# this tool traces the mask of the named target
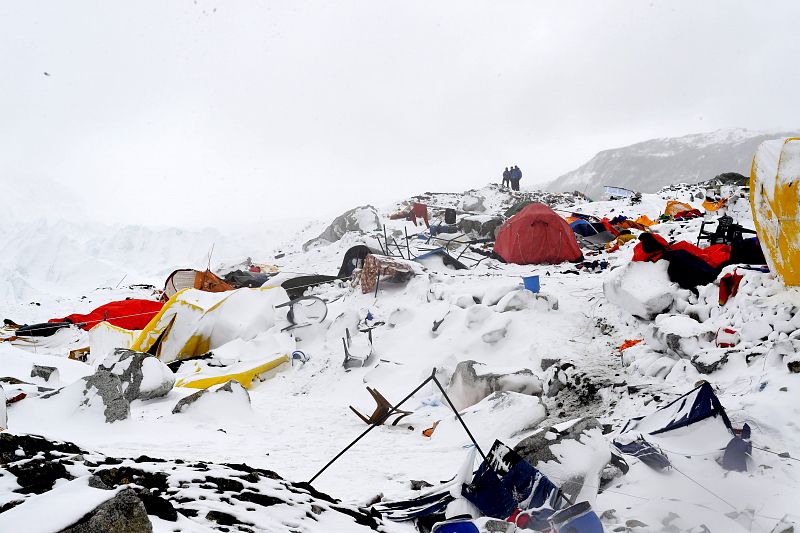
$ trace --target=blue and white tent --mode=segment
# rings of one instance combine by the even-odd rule
[[[632,419],[627,422],[621,433],[625,433],[629,431],[636,431],[653,435],[661,434],[694,424],[707,419],[714,418],[722,422],[727,429],[731,431],[731,424],[724,409],[709,383],[706,382],[693,390],[649,415]]]

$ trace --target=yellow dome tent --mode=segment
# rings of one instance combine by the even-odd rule
[[[800,137],[764,141],[758,148],[754,157],[751,169],[750,186],[750,200],[758,236],[771,270],[780,275],[786,285],[792,286],[800,285],[800,193]]]

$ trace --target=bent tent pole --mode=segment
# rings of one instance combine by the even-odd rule
[[[445,392],[439,381],[435,376],[436,369],[434,368],[430,376],[417,386],[412,392],[391,408],[387,414],[379,420],[377,420],[365,430],[316,473],[307,483],[312,484],[317,478],[337,460],[373,429],[384,422],[390,416],[395,412],[399,410],[399,407],[425,386],[428,382],[433,381],[442,393],[472,442],[489,468],[491,467],[486,456],[467,427],[460,415]]]

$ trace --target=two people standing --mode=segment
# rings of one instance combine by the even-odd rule
[[[518,166],[514,166],[510,168],[506,167],[503,173],[503,179],[502,186],[506,187],[510,184],[511,188],[515,191],[519,191],[519,183],[522,177],[522,173]]]

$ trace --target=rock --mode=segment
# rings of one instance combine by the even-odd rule
[[[757,342],[768,337],[773,331],[769,323],[763,320],[752,320],[744,323],[741,329],[741,336],[743,340],[751,342]]]
[[[40,494],[52,489],[56,480],[61,479],[72,479],[63,464],[38,458],[34,458],[28,461],[22,461],[6,466],[7,470],[17,477],[17,482],[22,488],[19,492]]]
[[[109,357],[100,365],[99,369],[108,371],[119,377],[121,381],[125,398],[130,402],[136,400],[147,400],[165,396],[173,387],[175,383],[175,376],[168,366],[152,355],[127,349],[116,349],[113,355]]]
[[[303,250],[307,251],[315,246],[326,245],[340,240],[345,233],[352,232],[369,232],[382,229],[380,218],[377,211],[374,207],[368,205],[354,208],[335,218],[331,224],[316,238],[308,241],[303,245]]]
[[[547,427],[524,439],[515,446],[514,450],[535,467],[537,463],[558,460],[557,456],[551,451],[550,447],[560,443],[565,440],[577,440],[583,432],[590,429],[601,429],[601,425],[597,419],[592,417],[578,418],[569,426],[560,430],[553,426]]]
[[[715,333],[709,329],[708,325],[701,323],[686,315],[659,315],[649,327],[646,333],[646,341],[653,348],[681,358],[692,358],[701,348],[711,344],[715,337]]]
[[[715,371],[727,362],[730,354],[733,353],[729,348],[708,348],[698,351],[691,359],[692,365],[700,372],[704,374],[709,374]]]
[[[31,371],[31,378],[35,378],[37,377],[42,379],[46,382],[50,382],[51,380],[56,384],[59,380],[59,373],[57,368],[55,367],[38,365],[34,364]]]
[[[97,533],[101,532],[128,533],[151,533],[153,529],[144,505],[133,489],[123,489],[114,497],[98,506],[95,510],[85,516],[77,523],[64,529],[61,533]]]
[[[485,215],[471,215],[463,218],[458,222],[458,228],[462,233],[473,234],[482,238],[495,238],[497,232],[503,223],[502,217],[496,217]]]
[[[122,391],[122,383],[119,377],[106,370],[98,370],[93,374],[83,378],[74,383],[56,391],[44,395],[40,398],[47,401],[60,400],[66,402],[77,402],[77,410],[82,411],[89,411],[102,408],[106,422],[113,422],[126,419],[130,416],[130,406]]]
[[[0,384],[0,432],[4,431],[7,427],[7,397],[3,388]]]
[[[505,322],[490,329],[484,333],[483,333],[481,337],[482,341],[488,344],[494,344],[505,338],[507,335],[508,328],[508,324],[509,323]]]
[[[670,262],[664,261],[652,262],[631,262],[608,273],[603,285],[604,294],[609,301],[634,316],[647,320],[651,320],[671,307],[674,300],[674,293],[678,290],[678,286],[670,281],[667,271]]]
[[[484,204],[484,199],[482,196],[466,195],[463,198],[461,206],[462,206],[462,210],[470,212],[483,212],[487,209]]]
[[[200,390],[192,394],[181,399],[172,410],[172,414],[178,414],[197,407],[201,403],[208,405],[207,400],[211,400],[211,404],[218,404],[222,402],[226,405],[250,405],[250,399],[249,394],[245,388],[237,381],[231,380],[222,385],[212,388]]]
[[[524,394],[541,396],[542,392],[542,381],[528,369],[519,369],[511,372],[493,371],[485,365],[471,360],[459,362],[447,386],[447,391],[456,408],[460,410],[475,404],[495,392],[508,391]]]

